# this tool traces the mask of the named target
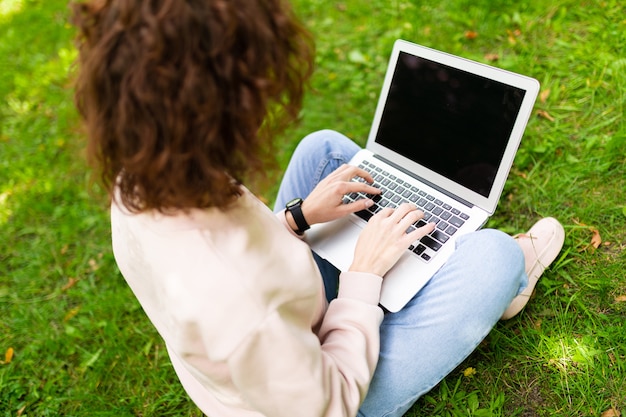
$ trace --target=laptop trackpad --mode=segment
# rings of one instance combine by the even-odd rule
[[[352,262],[354,254],[354,250],[360,233],[364,225],[360,219],[349,216],[324,224],[314,225],[307,233],[307,241],[311,247],[318,255],[327,260],[340,270],[345,271],[349,268]],[[360,226],[357,222],[362,223]]]

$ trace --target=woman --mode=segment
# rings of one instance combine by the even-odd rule
[[[562,230],[556,221],[545,219],[517,240],[497,231],[485,230],[460,238],[454,256],[400,313],[385,314],[378,304],[382,279],[410,244],[434,229],[431,223],[407,234],[406,229],[424,214],[408,203],[395,210],[385,209],[372,218],[359,239],[350,269],[342,273],[314,255],[302,238],[307,224],[326,222],[370,206],[370,199],[342,205],[342,195],[353,192],[378,193],[368,172],[344,164],[359,147],[337,132],[321,131],[303,139],[290,164],[277,199],[278,213],[272,213],[242,183],[257,184],[272,152],[274,135],[297,117],[313,63],[312,41],[283,0],[94,0],[74,5],[74,22],[79,28],[79,69],[75,99],[88,131],[88,154],[112,200],[111,213],[113,248],[118,266],[148,316],[164,340],[177,376],[194,402],[209,416],[399,416],[469,355],[502,315],[509,317],[521,310],[543,269],[555,258],[562,244]],[[287,210],[285,206],[294,196],[305,199]],[[359,175],[367,182],[349,181]]]

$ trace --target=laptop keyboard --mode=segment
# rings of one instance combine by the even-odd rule
[[[362,198],[370,198],[375,202],[369,209],[354,213],[366,221],[385,207],[395,208],[406,202],[414,204],[424,213],[424,217],[409,228],[408,233],[428,223],[433,223],[437,225],[434,231],[423,237],[408,248],[412,252],[426,262],[431,260],[469,218],[468,214],[464,213],[461,209],[439,199],[425,191],[389,173],[371,162],[364,161],[358,166],[371,174],[374,180],[373,186],[382,190],[381,194],[375,195],[360,193],[352,193],[344,196],[343,200],[345,204],[356,201]],[[353,181],[366,182],[361,177],[355,177]]]

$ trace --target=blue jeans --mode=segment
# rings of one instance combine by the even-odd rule
[[[510,236],[495,230],[485,229],[458,238],[455,253],[421,291],[399,312],[386,314],[380,329],[381,347],[378,364],[367,395],[357,415],[363,417],[402,416],[418,398],[429,391],[462,362],[488,334],[513,299],[527,284],[523,255],[517,243]],[[290,199],[297,197],[305,198],[321,179],[350,159],[360,148],[350,139],[334,131],[326,130],[307,135],[296,149],[284,176],[277,198],[275,209],[280,211]],[[323,259],[315,257],[325,282],[327,293],[335,294],[339,271]]]

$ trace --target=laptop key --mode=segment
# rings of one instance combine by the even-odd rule
[[[362,210],[355,213],[355,214],[364,220],[367,221],[373,216],[373,213],[372,213],[367,210]]]
[[[427,235],[421,238],[420,241],[422,243],[426,246],[434,251],[438,251],[442,246],[442,245],[431,237]]]
[[[455,216],[452,216],[451,218],[447,220],[450,224],[458,228],[459,228],[466,222]]]
[[[420,244],[419,244],[412,249],[412,250],[415,254],[420,255],[426,250],[426,247],[424,245]]]
[[[427,224],[423,219],[421,219],[419,220],[412,225],[416,228],[418,228],[424,226]]]
[[[445,243],[449,240],[449,236],[439,230],[436,230],[431,233],[431,236],[443,244],[444,243]]]

